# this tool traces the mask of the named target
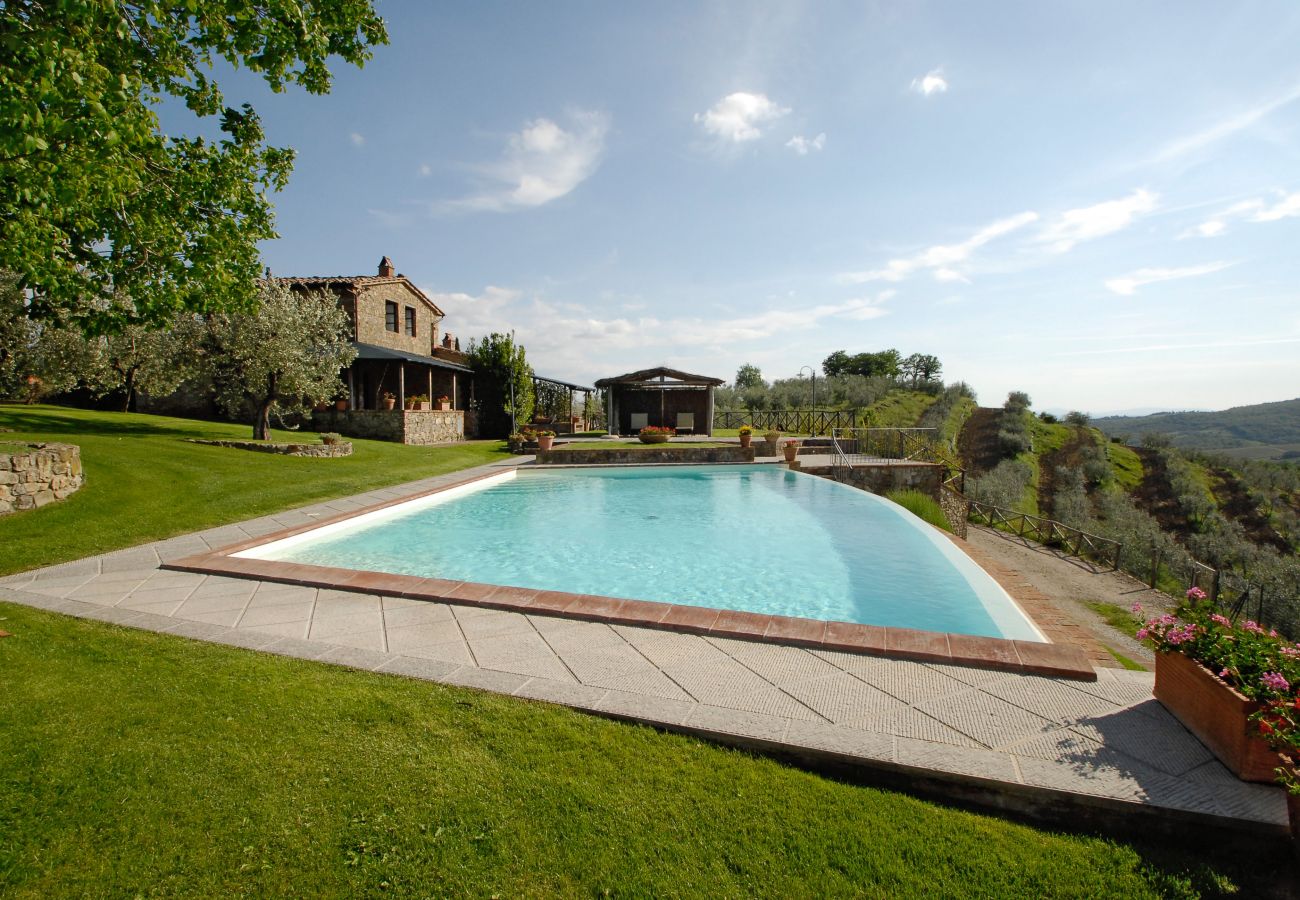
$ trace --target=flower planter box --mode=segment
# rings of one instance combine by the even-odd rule
[[[1157,653],[1157,660],[1154,696],[1235,775],[1245,781],[1271,783],[1276,780],[1275,771],[1279,764],[1279,757],[1246,718],[1259,708],[1259,704],[1245,697],[1198,663],[1179,653]]]
[[[659,444],[668,442],[670,436],[667,434],[655,434],[640,434],[639,438],[643,443],[650,444]]]

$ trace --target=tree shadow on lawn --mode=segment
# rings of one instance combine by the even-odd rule
[[[110,437],[135,436],[156,436],[182,438],[209,435],[206,426],[218,427],[227,426],[240,427],[239,423],[204,422],[163,418],[155,422],[145,421],[145,414],[74,410],[65,416],[48,408],[0,405],[0,424],[18,434],[65,435],[83,434]]]

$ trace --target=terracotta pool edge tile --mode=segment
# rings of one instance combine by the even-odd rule
[[[650,627],[658,626],[673,606],[666,603],[633,599],[625,599],[613,613],[607,617],[606,621],[610,624]]]
[[[969,665],[1015,671],[1022,669],[1022,663],[1014,643],[1009,640],[978,636],[950,633],[948,639],[951,662],[958,665]]]
[[[834,651],[883,654],[886,649],[886,627],[833,621],[827,623],[822,643],[822,649]]]
[[[885,649],[887,654],[921,661],[950,662],[952,657],[946,632],[923,631],[914,629],[887,627]]]
[[[1088,681],[1097,681],[1096,671],[1084,651],[1077,646],[1066,644],[1052,644],[1022,641],[1012,641],[1021,659],[1021,671],[1031,674],[1070,678]]]
[[[805,618],[772,615],[768,627],[763,636],[766,641],[808,647],[821,648],[830,623],[825,621]]]
[[[734,610],[721,610],[707,631],[710,635],[719,637],[762,638],[772,623],[772,615]]]
[[[659,622],[660,627],[668,630],[704,634],[708,633],[722,611],[706,607],[672,605]]]

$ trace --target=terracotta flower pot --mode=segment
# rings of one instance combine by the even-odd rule
[[[785,444],[783,448],[784,455],[786,462],[794,462],[797,456],[800,446],[798,442],[794,441],[790,441]]]
[[[1157,653],[1154,696],[1235,775],[1245,781],[1269,783],[1276,781],[1275,769],[1279,766],[1279,756],[1258,733],[1255,725],[1246,718],[1259,708],[1259,704],[1245,697],[1198,663],[1180,653]]]
[[[552,435],[543,435],[538,437],[539,450],[543,451],[547,451],[551,450],[555,437]]]
[[[394,409],[395,405],[395,398],[385,398],[383,401],[383,408],[386,410],[390,410]]]
[[[658,444],[668,442],[670,436],[665,433],[652,433],[648,434],[642,433],[638,435],[641,442],[648,444]]]
[[[752,434],[739,434],[740,446],[743,448],[747,448],[751,446],[752,438]]]
[[[340,399],[335,401],[335,409],[339,411],[343,411],[347,410],[349,405],[349,401],[345,399]]]

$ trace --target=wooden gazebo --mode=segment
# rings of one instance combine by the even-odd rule
[[[711,435],[714,410],[714,389],[724,383],[723,379],[687,373],[664,367],[658,367],[596,381],[594,386],[605,390],[608,430],[611,435],[638,433],[643,427],[652,426],[674,428],[680,433]]]

